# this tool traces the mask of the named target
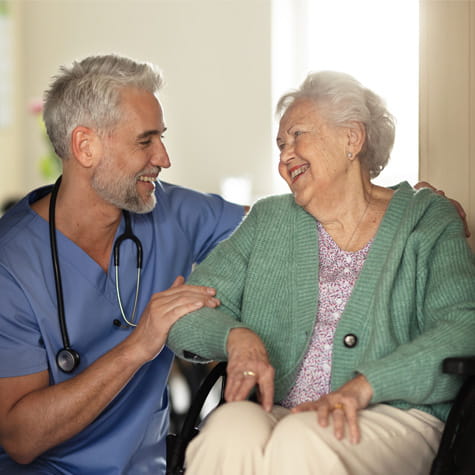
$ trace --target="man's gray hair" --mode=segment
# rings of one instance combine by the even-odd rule
[[[298,89],[283,95],[277,103],[277,113],[281,115],[297,100],[308,99],[313,101],[320,107],[319,111],[328,122],[336,126],[352,127],[354,121],[363,123],[366,133],[366,140],[358,156],[363,167],[368,170],[371,178],[378,176],[388,162],[395,138],[395,119],[388,111],[382,98],[363,86],[358,81],[348,74],[330,71],[310,73]]]
[[[154,65],[144,62],[140,63],[128,58],[115,55],[105,55],[88,57],[78,62],[74,61],[71,67],[62,66],[58,75],[54,77],[49,89],[45,92],[43,116],[49,138],[58,156],[66,160],[70,155],[70,141],[72,131],[78,126],[92,127],[102,134],[110,130],[117,124],[121,117],[120,104],[120,93],[122,88],[131,87],[156,94],[162,85],[163,81],[159,69]]]

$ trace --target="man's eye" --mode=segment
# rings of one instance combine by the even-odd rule
[[[297,137],[303,134],[303,131],[297,130],[295,130],[293,135],[295,136],[293,137]]]
[[[147,140],[139,142],[139,143],[141,146],[145,147],[151,144],[152,142],[152,140],[150,139],[148,140]]]

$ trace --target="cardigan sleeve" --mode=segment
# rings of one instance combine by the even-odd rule
[[[455,215],[448,202],[438,200],[425,213],[419,224],[408,238],[405,251],[406,261],[412,262],[414,267],[409,273],[415,276],[413,284],[415,288],[408,290],[416,293],[415,304],[410,318],[415,319],[412,338],[395,348],[390,353],[379,359],[361,363],[356,370],[364,374],[374,390],[372,403],[401,400],[414,404],[433,404],[452,400],[460,387],[461,381],[457,376],[443,374],[441,369],[443,358],[475,354],[475,258],[465,239],[460,219]],[[400,281],[404,279],[404,268],[411,265],[402,263],[400,267]],[[395,314],[394,318],[402,321],[409,317]],[[396,308],[406,309],[403,304]]]
[[[218,245],[200,265],[194,270],[187,283],[193,285],[201,285],[213,287],[217,290],[216,296],[220,299],[221,305],[216,309],[206,307],[182,317],[172,326],[168,338],[168,346],[180,357],[193,360],[227,360],[226,343],[230,329],[247,326],[240,322],[241,314],[241,305],[245,288],[248,261],[251,251],[257,224],[256,213],[254,208],[232,236]]]

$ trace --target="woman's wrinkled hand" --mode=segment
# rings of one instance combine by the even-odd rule
[[[230,331],[227,342],[228,363],[227,366],[227,379],[225,391],[225,398],[227,402],[240,401],[246,399],[253,387],[257,385],[259,398],[261,404],[265,411],[270,411],[273,405],[274,387],[274,369],[270,364],[266,349],[262,341],[255,333],[248,329],[242,328],[235,328]]]
[[[471,233],[468,226],[467,217],[465,210],[459,202],[453,199],[447,197],[447,198],[455,207],[463,222],[465,235],[468,239],[471,235]],[[436,193],[442,196],[446,197],[446,194],[443,190],[437,189],[428,182],[423,181],[418,183],[414,186],[415,189],[428,188],[432,190]]]
[[[359,443],[361,436],[358,421],[358,412],[368,406],[373,393],[371,386],[365,377],[361,373],[339,389],[322,397],[316,401],[306,402],[294,407],[290,412],[295,413],[309,411],[316,411],[318,423],[323,427],[327,427],[332,419],[334,432],[337,439],[342,440],[345,436],[347,429],[350,442],[354,444]]]

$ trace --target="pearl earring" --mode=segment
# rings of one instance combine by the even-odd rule
[[[354,155],[350,152],[346,152],[348,153],[346,154],[348,158],[352,158],[353,156]]]

